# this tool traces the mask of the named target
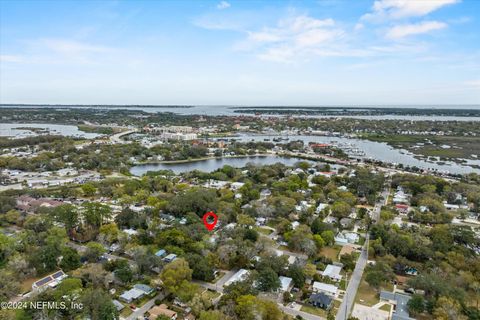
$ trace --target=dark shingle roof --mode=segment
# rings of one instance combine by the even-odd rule
[[[323,293],[315,293],[317,294],[312,294],[309,299],[310,302],[313,303],[319,303],[323,305],[330,305],[331,301],[332,303],[332,298],[327,295]]]

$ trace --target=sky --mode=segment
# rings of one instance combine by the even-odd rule
[[[0,103],[93,104],[216,105],[374,105],[397,104],[480,104],[480,0],[418,0],[228,1],[12,1],[0,0]]]

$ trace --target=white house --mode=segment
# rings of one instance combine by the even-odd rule
[[[245,269],[241,269],[235,273],[229,280],[225,282],[224,286],[227,286],[231,284],[236,282],[245,280],[248,276],[249,275],[249,271]]]
[[[315,293],[319,293],[322,292],[331,297],[336,297],[338,292],[338,288],[334,285],[315,281],[313,284],[313,290]]]
[[[328,207],[328,204],[324,203],[321,203],[317,206],[316,211],[317,215],[319,213],[327,207]]]
[[[322,276],[325,276],[329,278],[333,281],[337,281],[337,282],[341,280],[343,276],[341,274],[340,276],[341,268],[342,267],[330,264],[325,268],[325,269],[322,274]]]
[[[285,292],[289,291],[292,285],[292,278],[288,277],[280,276],[279,278],[281,285],[279,289],[281,292]]]

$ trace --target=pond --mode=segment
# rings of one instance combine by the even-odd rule
[[[79,130],[77,126],[71,125],[48,124],[42,123],[0,123],[0,137],[5,137],[22,138],[40,135],[41,134],[45,134],[60,135],[74,137],[79,137],[91,139],[100,136],[100,134],[94,133],[89,133]],[[35,128],[41,130],[41,132],[36,132]],[[28,128],[32,128],[34,130],[29,130]]]
[[[133,175],[140,176],[150,171],[171,170],[177,174],[190,171],[197,170],[208,172],[214,171],[226,165],[228,165],[239,168],[245,166],[249,163],[253,163],[257,165],[271,165],[279,162],[288,166],[292,166],[299,161],[306,161],[298,158],[274,156],[256,156],[234,157],[228,157],[180,163],[156,163],[139,165],[132,167],[130,171]]]

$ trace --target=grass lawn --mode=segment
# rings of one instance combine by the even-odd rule
[[[265,235],[270,235],[273,231],[273,230],[265,228],[259,227],[255,229],[257,230],[257,231]]]
[[[269,219],[266,224],[268,226],[274,228],[276,227],[279,221],[280,220],[274,219]]]
[[[358,303],[369,306],[373,306],[375,304],[379,302],[379,297],[378,299],[377,292],[373,288],[369,286],[367,282],[362,278],[362,281],[361,281],[355,298],[355,302]]]
[[[204,293],[210,300],[214,300],[216,298],[220,296],[220,293],[215,291],[206,290]]]
[[[339,284],[339,288],[342,290],[346,290],[346,285],[347,287],[346,280],[344,279],[342,279]]]
[[[325,256],[329,258],[333,261],[338,261],[338,255],[341,249],[341,246],[335,245],[332,247],[323,247],[320,253]]]
[[[326,310],[319,308],[311,306],[306,305],[302,305],[301,309],[299,310],[301,311],[316,315],[322,317],[326,318],[328,313],[327,312]]]
[[[391,305],[387,304],[384,304],[383,306],[378,309],[385,311],[390,312],[391,308]]]
[[[145,296],[140,299],[135,301],[136,302],[133,302],[137,308],[142,306],[147,302],[153,298],[149,296]]]
[[[290,250],[287,246],[281,245],[278,247],[279,250],[290,251]]]
[[[22,294],[31,291],[33,283],[42,278],[26,278],[21,284],[20,289],[21,287],[21,292]]]
[[[127,304],[126,307],[120,312],[120,316],[123,317],[128,317],[132,312],[133,314],[133,312]]]
[[[363,246],[366,240],[366,238],[361,236],[359,239],[358,245],[359,245]]]

